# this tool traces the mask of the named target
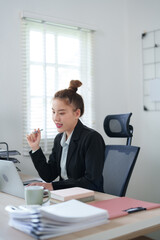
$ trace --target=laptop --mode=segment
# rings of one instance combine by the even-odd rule
[[[0,191],[6,193],[22,198],[24,198],[24,185],[26,185],[30,183],[31,182],[35,181],[37,182],[39,180],[32,180],[24,182],[22,182],[22,181],[14,163],[12,161],[0,160]]]

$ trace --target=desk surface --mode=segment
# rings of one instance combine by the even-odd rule
[[[54,238],[52,239],[57,240],[95,240],[99,239],[104,240],[112,240],[110,239],[119,240],[125,240],[129,239],[155,231],[160,229],[160,208],[157,209],[144,211],[131,214],[130,215],[114,219],[109,221],[109,223],[96,227],[74,233]],[[33,240],[33,238],[26,234],[13,228],[8,225],[9,217],[8,213],[3,209],[7,205],[12,205],[16,206],[24,204],[24,199],[20,199],[20,198],[3,193],[0,192],[0,216],[1,214],[0,221],[0,239],[7,240],[13,239]],[[95,200],[102,200],[114,198],[113,196],[106,194],[95,192]]]

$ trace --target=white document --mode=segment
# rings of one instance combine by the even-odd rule
[[[10,207],[6,207],[6,209],[10,215],[9,225],[34,237],[40,239],[46,239],[74,232],[104,224],[108,222],[108,212],[105,210],[84,203],[77,200],[69,200],[61,203],[48,206],[40,207],[32,209],[24,209],[20,207],[17,209],[12,206],[10,212]]]

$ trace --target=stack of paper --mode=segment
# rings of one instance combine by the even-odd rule
[[[6,209],[10,215],[9,225],[32,236],[37,239],[46,239],[62,235],[81,230],[107,223],[108,219],[108,211],[86,204],[77,200],[70,200],[65,202],[48,206],[34,208],[24,208],[20,206],[19,208],[10,207],[6,207]]]
[[[72,187],[74,188],[69,188],[57,190],[51,191],[51,195],[52,201],[56,203],[57,202],[67,201],[72,199],[76,199],[83,202],[93,201],[94,199],[94,191],[92,190],[87,189],[79,187]]]

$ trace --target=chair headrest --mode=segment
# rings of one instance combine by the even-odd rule
[[[125,114],[121,114],[109,115],[104,119],[104,123],[103,125],[105,133],[110,137],[125,138],[132,137],[133,127],[130,125],[129,124],[132,113],[129,113]]]

